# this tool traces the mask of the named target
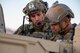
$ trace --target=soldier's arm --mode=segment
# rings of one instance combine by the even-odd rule
[[[13,33],[15,34],[22,35],[27,36],[25,35],[29,36],[28,31],[29,33],[29,24],[25,24],[24,26],[22,25]]]

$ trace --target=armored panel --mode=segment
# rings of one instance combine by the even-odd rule
[[[73,53],[80,53],[80,25],[78,25],[75,30],[75,33],[73,41]]]
[[[0,33],[0,53],[59,53],[59,44],[55,42],[47,40],[35,38],[23,36],[16,35],[12,35]]]
[[[1,4],[0,5],[0,32],[6,32],[5,28],[5,24],[4,19],[3,10]]]

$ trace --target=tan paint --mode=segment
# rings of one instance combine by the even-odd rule
[[[12,35],[1,33],[0,34],[0,53],[47,53],[52,52],[59,53],[59,44],[58,43],[47,40],[40,39],[36,38],[29,37],[16,35]]]
[[[75,34],[73,42],[73,53],[80,53],[80,25],[78,25],[75,30]]]

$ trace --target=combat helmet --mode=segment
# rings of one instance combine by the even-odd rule
[[[40,2],[36,1],[33,1],[29,2],[23,10],[23,13],[29,16],[31,14],[35,11],[39,10],[45,13],[46,13],[47,10],[45,5]]]
[[[64,4],[54,3],[53,6],[51,6],[48,10],[46,14],[46,16],[49,20],[51,23],[55,24],[59,22],[64,18],[65,18],[65,16],[69,15],[70,18],[74,18],[74,15],[72,11],[68,6]]]
[[[41,2],[44,6],[45,4],[46,9],[48,9],[48,3],[42,0],[33,0],[36,1]]]

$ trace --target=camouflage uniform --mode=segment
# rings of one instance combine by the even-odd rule
[[[67,33],[65,34],[63,33],[59,34],[55,34],[53,33],[52,37],[50,39],[53,41],[61,40],[64,41],[62,40],[71,41],[73,40],[73,38],[75,30],[76,24],[73,24],[73,28]]]
[[[43,26],[39,27],[36,26],[32,24],[30,17],[29,20],[30,24],[25,24],[23,27],[23,25],[18,28],[18,29],[14,34],[22,35],[34,37],[39,38],[49,39],[50,38],[46,36],[49,36],[47,35],[47,31],[45,31],[46,25],[48,26],[46,22],[45,24],[43,20]],[[33,11],[39,10],[45,13],[46,13],[47,9],[44,4],[41,3],[37,1],[31,1],[31,2],[27,4],[27,5],[23,10],[23,12],[29,16],[32,12],[33,14]],[[28,6],[31,5],[33,6]],[[31,7],[32,7],[32,8],[31,9]],[[47,27],[47,29],[48,29],[48,28]]]
[[[47,36],[51,34],[52,33],[48,33],[50,32],[50,27],[46,25],[42,28],[44,29],[41,29],[32,25],[33,24],[25,24],[23,28],[23,26],[20,26],[14,34],[22,35],[27,36],[33,37],[46,39],[50,39],[51,36]],[[46,26],[47,26],[47,27],[46,28]],[[46,29],[48,30],[45,30]]]

